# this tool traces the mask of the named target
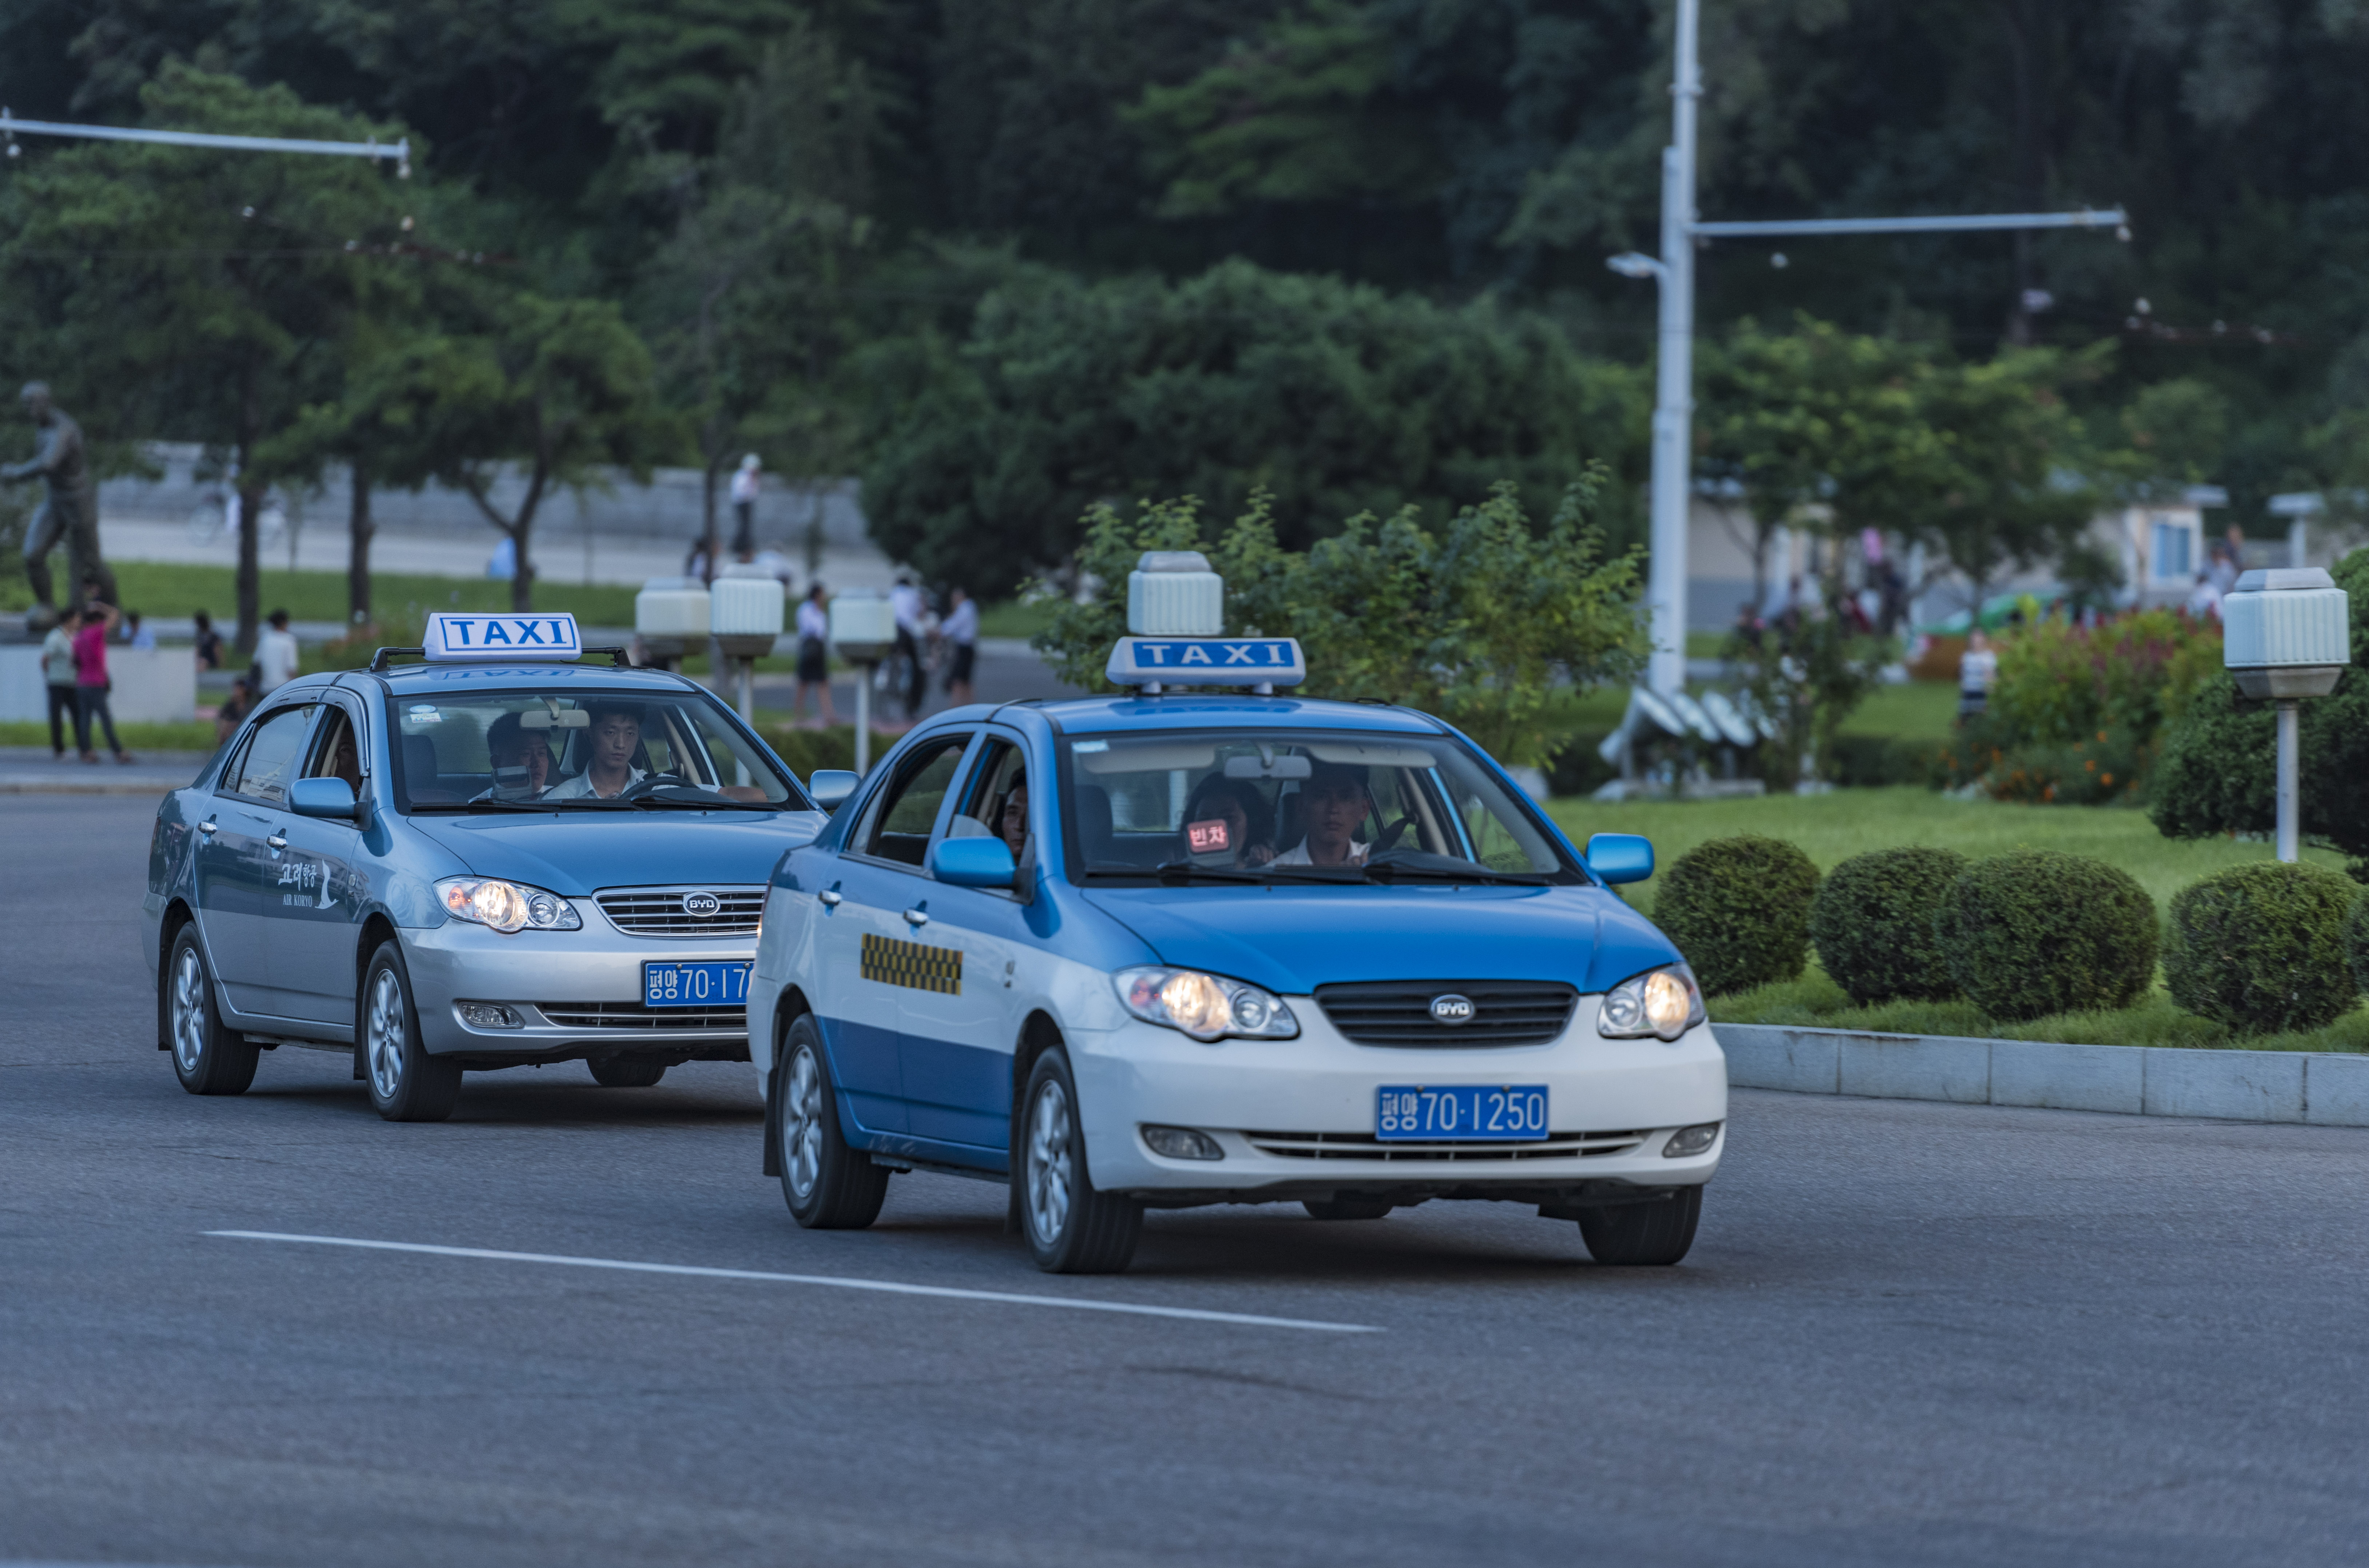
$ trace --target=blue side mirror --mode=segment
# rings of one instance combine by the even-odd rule
[[[817,770],[810,774],[807,786],[807,792],[820,808],[826,811],[833,810],[853,794],[861,781],[860,775],[851,771],[836,770]]]
[[[1601,833],[1591,836],[1587,842],[1584,858],[1589,870],[1606,884],[1622,884],[1642,881],[1654,876],[1654,855],[1651,841],[1639,834]]]
[[[299,816],[307,818],[352,819],[358,816],[358,801],[352,787],[344,779],[330,777],[298,779],[290,787],[287,799],[290,809]]]
[[[1017,870],[1010,847],[999,837],[973,837],[942,840],[930,851],[929,869],[937,879],[956,887],[1008,889],[1013,886]]]

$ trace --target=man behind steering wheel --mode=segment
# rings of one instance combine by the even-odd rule
[[[613,798],[623,794],[647,775],[632,762],[640,747],[643,720],[639,706],[612,703],[597,703],[589,707],[589,738],[591,756],[583,773],[552,788],[545,798]]]

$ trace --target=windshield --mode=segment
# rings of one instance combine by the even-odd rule
[[[806,809],[809,804],[793,782],[703,692],[538,692],[529,689],[390,698],[397,798],[404,812],[602,811],[627,816],[667,809]]]
[[[1067,739],[1065,821],[1070,834],[1069,857],[1081,879],[1195,883],[1416,880],[1539,882],[1579,880],[1550,838],[1480,760],[1449,737],[1371,736],[1341,730],[1259,730]]]

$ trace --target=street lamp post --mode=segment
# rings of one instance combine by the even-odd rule
[[[1646,597],[1653,648],[1647,670],[1648,689],[1667,695],[1684,690],[1688,587],[1695,246],[1714,238],[2108,227],[2128,239],[2127,217],[2120,209],[2075,212],[1704,223],[1696,222],[1698,104],[1702,93],[1698,56],[1700,0],[1676,0],[1672,139],[1663,156],[1661,256],[1657,258],[1632,252],[1608,258],[1608,265],[1626,277],[1654,279],[1659,285],[1656,385],[1650,492],[1650,555]]]
[[[2243,695],[2276,704],[2276,857],[2285,863],[2299,859],[2299,700],[2329,694],[2343,673],[2351,657],[2349,596],[2324,568],[2256,569],[2244,573],[2222,604],[2225,662]]]

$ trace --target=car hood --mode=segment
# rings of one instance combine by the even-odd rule
[[[736,812],[695,816],[681,812],[590,818],[563,815],[413,816],[411,826],[456,857],[474,874],[521,881],[569,897],[583,897],[605,887],[695,883],[753,885],[765,883],[782,853],[810,841],[829,819],[818,811]]]
[[[1326,983],[1389,979],[1563,979],[1591,993],[1679,956],[1668,938],[1611,892],[1592,887],[1093,887],[1086,899],[1140,936],[1166,963],[1224,974],[1286,994],[1305,994]]]

